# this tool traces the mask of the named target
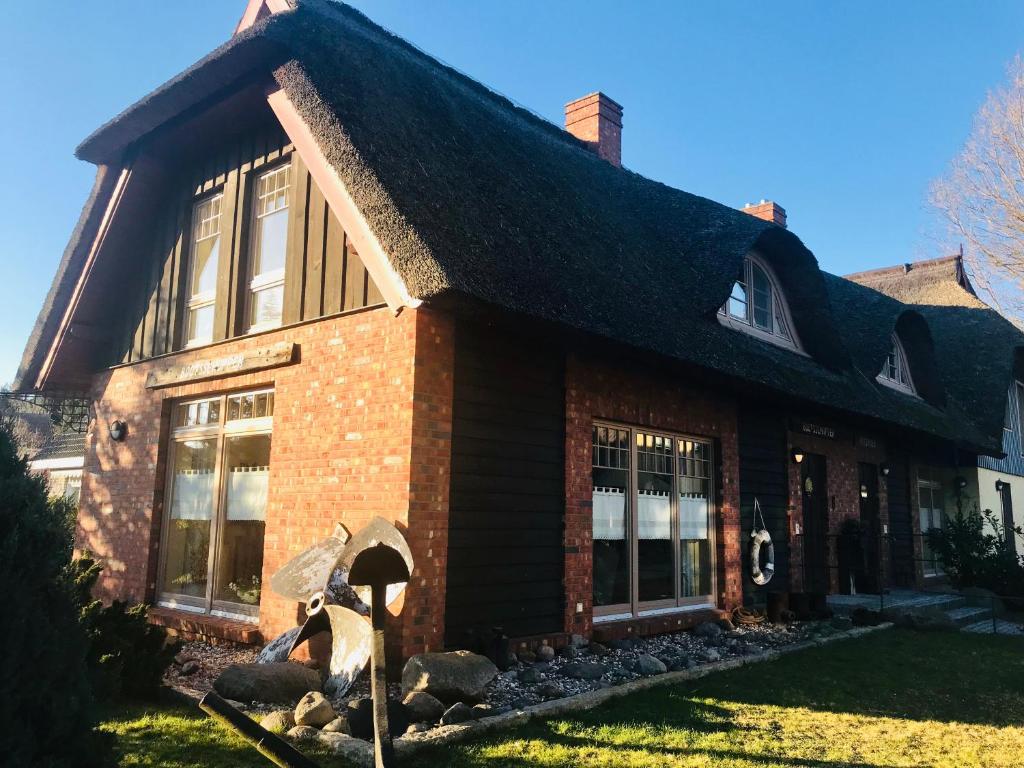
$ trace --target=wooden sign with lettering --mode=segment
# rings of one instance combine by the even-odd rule
[[[842,439],[847,436],[843,431],[837,428],[830,426],[799,419],[791,419],[790,428],[792,432],[803,434],[814,437],[831,440]]]
[[[281,342],[271,345],[220,357],[169,366],[164,369],[150,372],[147,377],[146,388],[159,388],[184,383],[193,382],[273,368],[292,363],[297,357],[298,345],[292,342]]]

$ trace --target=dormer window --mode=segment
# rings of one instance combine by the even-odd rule
[[[891,346],[877,379],[880,383],[906,393],[916,395],[916,390],[910,375],[906,354],[898,336],[894,332],[891,336]]]
[[[734,285],[729,298],[718,313],[720,322],[729,327],[758,337],[775,344],[793,349],[799,349],[787,308],[777,281],[768,266],[758,257],[751,255],[744,259],[743,276]]]

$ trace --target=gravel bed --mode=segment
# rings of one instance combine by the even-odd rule
[[[550,660],[533,659],[527,653],[498,675],[486,688],[482,708],[493,714],[620,684],[661,672],[682,670],[725,659],[754,654],[838,632],[848,628],[847,620],[838,619],[780,625],[740,626],[728,631],[708,622],[694,630],[614,642],[606,646],[577,638],[574,645],[562,649]],[[187,695],[198,698],[211,689],[213,681],[229,664],[254,662],[257,655],[257,649],[211,645],[194,642],[185,645],[165,677],[165,683]],[[336,711],[343,712],[348,701],[370,696],[369,670],[362,673],[345,695],[330,697]],[[280,705],[240,702],[247,711],[259,714],[281,709]],[[394,701],[402,701],[400,684],[391,683],[388,696]]]

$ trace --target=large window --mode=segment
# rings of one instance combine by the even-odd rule
[[[186,345],[199,345],[212,341],[214,323],[218,268],[221,235],[220,231],[222,195],[218,194],[200,201],[193,207],[192,224],[192,235],[187,277],[185,336]]]
[[[165,515],[160,602],[165,605],[226,616],[256,618],[261,592],[264,527],[267,499],[274,395],[272,391],[259,391],[184,402],[174,406]]]
[[[756,256],[748,256],[744,260],[742,277],[735,283],[729,298],[719,311],[719,319],[725,325],[782,346],[798,349],[799,345],[793,332],[784,300],[775,279],[767,265]]]
[[[280,326],[282,316],[290,198],[290,163],[261,174],[256,180],[254,191],[253,231],[250,264],[249,325],[251,332]]]
[[[906,355],[900,339],[894,332],[890,340],[890,348],[877,379],[880,383],[909,394],[916,393],[910,374]]]
[[[711,445],[706,441],[614,425],[595,424],[592,436],[593,519],[593,581],[595,617],[599,619],[676,609],[682,606],[713,603],[713,521],[711,475]]]

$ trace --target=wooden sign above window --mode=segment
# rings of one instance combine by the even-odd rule
[[[292,342],[279,342],[274,344],[219,357],[170,366],[161,370],[152,371],[147,375],[146,387],[152,389],[190,382],[199,381],[268,369],[290,364],[298,359],[298,345]]]
[[[790,429],[792,432],[829,440],[849,439],[849,434],[838,428],[799,419],[790,419]]]

